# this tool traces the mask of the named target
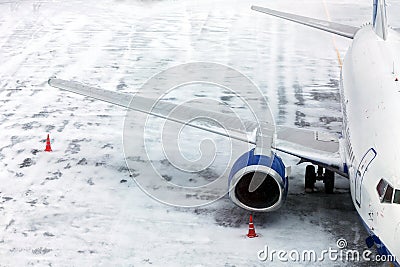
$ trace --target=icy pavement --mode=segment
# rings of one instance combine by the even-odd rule
[[[108,1],[13,1],[0,3],[0,134],[0,266],[248,266],[283,265],[279,262],[260,262],[256,253],[267,245],[272,249],[321,250],[336,246],[336,239],[346,238],[350,248],[364,249],[365,232],[352,205],[346,180],[338,177],[335,195],[320,193],[309,195],[303,193],[304,165],[294,166],[286,205],[278,212],[254,215],[256,231],[261,237],[254,239],[245,238],[249,213],[237,207],[226,197],[208,206],[190,209],[170,207],[153,200],[140,190],[129,175],[123,156],[122,134],[125,110],[108,104],[90,100],[48,87],[47,78],[55,76],[65,79],[73,79],[112,90],[134,92],[149,78],[168,67],[191,61],[209,61],[229,65],[249,76],[267,96],[278,124],[293,126],[325,129],[334,132],[340,131],[341,120],[338,87],[339,69],[331,35],[268,17],[250,10],[251,3],[325,19],[327,15],[322,1],[197,1]],[[371,19],[370,1],[326,1],[333,20],[358,26]],[[145,176],[148,172],[143,161],[142,148],[138,148],[133,176]],[[343,57],[349,42],[335,37],[336,45]],[[53,153],[43,153],[47,132],[51,135]],[[328,260],[317,265],[347,265],[341,261],[333,263]],[[399,19],[389,15],[392,24],[400,25]],[[197,179],[212,179],[212,173],[204,174]],[[296,159],[284,157],[288,165],[296,163]],[[398,7],[394,4],[390,14],[397,14]],[[229,104],[230,96],[220,97]],[[186,179],[171,175],[170,179]]]

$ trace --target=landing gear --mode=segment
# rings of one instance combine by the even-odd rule
[[[328,194],[332,194],[334,189],[334,172],[329,170],[325,170],[324,179],[325,188],[325,192]]]
[[[318,180],[321,180],[323,176],[323,172],[324,168],[320,166],[318,166],[317,172],[317,176]]]
[[[315,183],[316,181],[316,175],[315,168],[313,165],[309,165],[306,167],[305,176],[305,190],[308,194],[309,193],[313,192]]]
[[[324,182],[325,188],[325,192],[328,194],[332,194],[334,190],[334,172],[325,168],[318,166],[317,173],[315,170],[315,166],[313,165],[309,165],[306,167],[305,176],[305,191],[306,193],[310,193],[314,191],[314,187],[317,180],[321,180]]]

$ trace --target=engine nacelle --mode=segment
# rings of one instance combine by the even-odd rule
[[[248,152],[244,153],[234,164],[229,175],[229,196],[235,204],[245,209],[252,211],[267,212],[275,210],[281,207],[286,198],[288,189],[288,180],[285,174],[285,166],[280,157],[275,154],[272,158],[264,155],[254,155],[254,148]],[[249,190],[250,183],[254,175],[265,177],[264,181],[262,183],[255,191],[251,192]]]

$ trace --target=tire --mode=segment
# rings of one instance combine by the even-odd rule
[[[334,190],[334,187],[335,173],[332,171],[325,169],[324,179],[325,187],[325,192],[328,194],[332,194]]]
[[[311,165],[309,165],[306,167],[305,176],[305,187],[306,191],[311,189],[312,191],[314,188],[314,186],[316,181],[316,177],[315,166]]]

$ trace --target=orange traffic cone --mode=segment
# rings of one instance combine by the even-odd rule
[[[249,221],[249,231],[247,235],[247,237],[251,238],[258,237],[258,235],[256,234],[253,222],[253,218],[251,214],[250,216]]]
[[[46,147],[44,151],[49,152],[51,152],[52,151],[50,141],[49,135],[48,133],[46,143]]]

